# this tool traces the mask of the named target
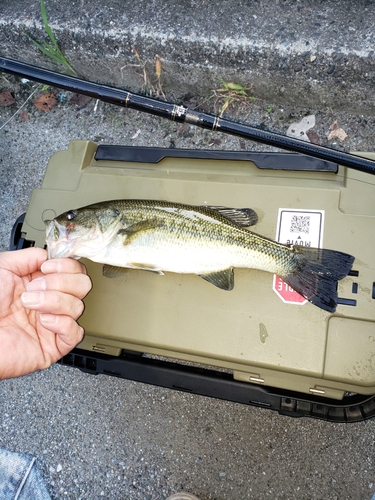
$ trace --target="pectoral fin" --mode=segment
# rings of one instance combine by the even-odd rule
[[[107,265],[103,265],[102,272],[103,276],[107,278],[112,278],[121,277],[125,274],[127,273],[127,269],[122,267]]]
[[[234,275],[233,270],[234,269],[231,268],[221,271],[214,272],[206,274],[201,274],[200,276],[207,281],[211,283],[217,287],[224,290],[229,291],[233,289],[234,285]]]
[[[258,216],[256,212],[249,208],[231,208],[223,206],[204,206],[207,208],[219,213],[228,219],[232,222],[240,226],[246,227],[251,226],[257,224],[258,220]]]

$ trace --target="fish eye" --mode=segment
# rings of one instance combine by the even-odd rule
[[[68,212],[67,212],[66,216],[67,220],[72,220],[76,217],[77,213],[76,211],[72,210]]]

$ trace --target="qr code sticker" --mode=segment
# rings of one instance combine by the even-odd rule
[[[308,234],[310,231],[310,216],[298,215],[293,215],[291,221],[290,232],[293,233],[304,233]]]

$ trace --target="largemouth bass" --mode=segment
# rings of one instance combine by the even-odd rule
[[[334,312],[337,304],[337,281],[345,277],[351,269],[354,257],[348,254],[333,250],[310,248],[282,244],[254,233],[244,227],[256,223],[256,213],[249,209],[233,209],[221,207],[194,206],[160,201],[140,200],[115,200],[98,203],[66,212],[47,223],[46,239],[49,258],[70,257],[77,259],[83,257],[105,265],[102,272],[108,276],[115,275],[119,268],[143,269],[161,274],[167,272],[196,274],[223,290],[231,290],[234,285],[233,268],[251,268],[276,274],[310,302],[327,311]]]

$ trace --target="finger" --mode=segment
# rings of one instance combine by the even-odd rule
[[[70,316],[74,319],[78,319],[82,314],[84,309],[84,305],[82,301],[73,295],[61,292],[48,290],[44,291],[26,291],[21,296],[21,300],[24,306],[24,307],[44,313]]]
[[[28,274],[31,274],[40,269],[42,265],[47,259],[47,253],[44,249],[36,247],[24,249],[14,251],[4,252],[0,255],[0,267],[10,271],[20,276],[24,276]]]
[[[60,259],[51,259],[46,261],[42,264],[41,269],[44,274],[60,273],[77,274],[81,273],[82,274],[87,274],[86,267],[82,263],[77,260],[70,258],[62,258]]]
[[[70,316],[47,314],[40,314],[39,319],[43,327],[57,335],[56,343],[61,356],[63,356],[70,352],[78,343],[82,341],[84,334],[84,329],[74,321]]]
[[[81,299],[85,297],[90,290],[92,285],[89,277],[84,274],[59,274],[55,273],[53,274],[45,275],[37,278],[27,284],[26,291],[39,291],[50,290],[58,291],[72,295]]]

